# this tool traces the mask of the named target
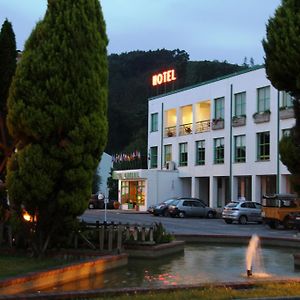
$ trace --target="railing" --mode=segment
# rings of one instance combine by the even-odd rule
[[[176,136],[176,126],[172,126],[170,127],[166,127],[165,130],[164,136],[167,137],[172,137]]]
[[[108,223],[100,223],[98,220],[94,223],[87,223],[83,222],[80,230],[74,232],[73,247],[76,249],[81,248],[87,246],[94,250],[99,250],[105,253],[118,252],[119,254],[122,250],[124,243],[141,243],[154,244],[154,225],[150,225],[126,224],[115,224],[114,222]]]
[[[211,124],[210,120],[204,120],[202,121],[196,122],[196,126],[195,131],[197,133],[206,132],[211,130]]]
[[[183,124],[179,126],[179,135],[187,135],[192,134],[192,123],[186,123],[188,124]]]

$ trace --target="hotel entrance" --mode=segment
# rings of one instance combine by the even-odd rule
[[[145,205],[145,180],[122,180],[121,183],[121,204],[125,206],[128,205],[128,209],[134,209],[139,210],[139,207]]]

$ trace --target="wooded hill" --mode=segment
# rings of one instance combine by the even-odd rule
[[[248,64],[239,65],[216,61],[189,61],[189,54],[183,50],[169,50],[163,49],[154,51],[135,51],[118,55],[114,54],[109,56],[109,101],[108,106],[109,132],[106,152],[110,154],[119,153],[131,153],[136,150],[141,152],[145,164],[146,164],[147,146],[147,138],[148,98],[154,96],[196,84],[248,68]],[[151,84],[151,79],[152,75],[174,67],[178,80],[165,86],[158,88],[153,88]]]

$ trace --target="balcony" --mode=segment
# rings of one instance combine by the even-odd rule
[[[175,137],[176,135],[176,126],[170,126],[172,127],[167,127],[165,128],[164,137]]]
[[[198,133],[207,132],[211,130],[211,124],[210,120],[202,120],[204,121],[200,121],[196,122],[195,134],[196,133]]]
[[[224,119],[222,118],[218,118],[220,119],[213,119],[212,124],[212,129],[215,130],[224,129]]]
[[[270,116],[271,112],[268,110],[267,110],[263,112],[258,112],[254,114],[253,113],[254,123],[258,124],[256,123],[262,123],[271,121],[270,120]]]
[[[242,115],[238,116],[233,116],[232,119],[232,127],[234,127],[245,126],[246,124],[246,115]]]
[[[279,118],[281,119],[285,119],[294,118],[294,112],[293,107],[283,106],[285,107],[280,107],[279,110]]]
[[[185,135],[193,134],[192,133],[192,123],[188,123],[186,124],[180,125],[179,128],[179,134],[180,136]]]

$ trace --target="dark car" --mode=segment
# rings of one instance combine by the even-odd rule
[[[161,215],[162,216],[169,216],[168,208],[170,204],[171,204],[178,198],[171,198],[153,207],[153,215],[157,216]]]
[[[89,198],[88,208],[91,209],[104,209],[105,207],[105,198],[103,197],[98,197],[98,194],[92,194],[90,200]],[[107,209],[114,209],[114,200],[108,200],[107,207]]]
[[[177,216],[183,218],[187,216],[196,217],[201,217],[214,218],[216,215],[216,210],[213,208],[207,206],[204,202],[199,199],[195,198],[182,198],[176,200],[169,205],[168,210],[169,214],[173,217]]]

